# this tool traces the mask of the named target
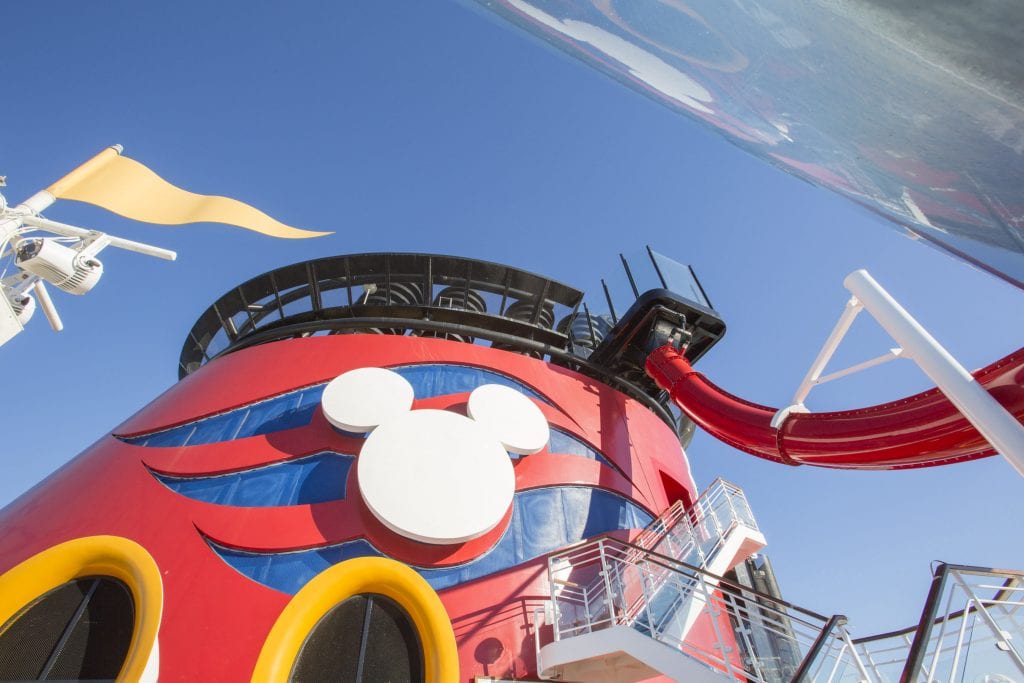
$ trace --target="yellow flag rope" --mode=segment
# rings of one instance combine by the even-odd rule
[[[133,220],[166,225],[174,225],[201,222],[223,223],[240,227],[278,238],[305,238],[323,236],[333,233],[304,230],[286,225],[247,204],[227,197],[196,194],[180,188],[168,182],[144,165],[120,154],[120,147],[109,147],[49,187],[47,191],[56,198],[79,201],[95,205]]]

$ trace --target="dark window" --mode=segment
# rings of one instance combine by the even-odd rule
[[[418,636],[409,616],[392,599],[376,594],[364,594],[354,596],[337,605],[321,618],[307,637],[293,666],[290,681],[335,681],[339,683],[401,683],[422,682],[424,678],[422,651]]]
[[[552,427],[550,431],[549,449],[550,453],[576,455],[599,461],[615,470],[620,471],[617,467],[603,455],[578,438],[560,429]]]
[[[85,577],[66,583],[50,591],[24,608],[0,628],[0,680],[114,680],[126,659],[134,628],[134,605],[130,590],[121,581],[108,577]]]
[[[216,504],[245,507],[263,507],[304,505],[344,499],[348,473],[353,460],[352,456],[326,452],[315,455],[222,475],[202,477],[177,477],[153,473],[156,478],[169,488],[180,494],[193,499]]]

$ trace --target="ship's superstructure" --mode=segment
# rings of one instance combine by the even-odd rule
[[[180,362],[182,381],[3,511],[0,667],[6,676],[30,678],[105,671],[107,676],[229,680],[263,676],[320,679],[361,671],[362,680],[384,680],[370,671],[440,681],[487,676],[536,677],[536,643],[550,593],[547,556],[598,536],[632,543],[669,509],[690,510],[699,496],[678,441],[689,423],[669,406],[622,340],[638,331],[633,322],[656,308],[682,319],[688,314],[695,359],[725,330],[707,303],[674,295],[665,276],[635,311],[616,314],[612,295],[604,298],[611,315],[593,315],[578,290],[524,271],[469,259],[409,254],[370,254],[317,260],[275,270],[243,284],[212,304],[189,333]],[[649,251],[643,263],[653,272],[672,263]],[[117,607],[120,621],[109,627],[104,615]],[[22,650],[31,633],[32,657]],[[691,628],[709,629],[706,616]]]
[[[700,494],[682,449],[692,425],[642,368],[651,352],[668,344],[689,364],[709,349],[726,330],[692,271],[648,249],[637,260],[624,260],[625,296],[604,285],[597,315],[576,289],[522,270],[470,259],[416,254],[367,254],[319,259],[266,272],[223,295],[198,319],[181,352],[180,382],[0,513],[0,679],[459,681],[530,680],[600,681],[681,680],[705,681],[870,680],[903,666],[999,667],[964,654],[966,647],[994,643],[1004,665],[1017,655],[1010,643],[1020,589],[1018,573],[942,566],[920,626],[906,633],[854,641],[840,616],[826,617],[784,602],[762,551],[766,541],[740,488],[719,479]],[[949,641],[946,626],[970,621],[973,637]],[[942,595],[966,590],[968,606],[958,613]]]
[[[1001,453],[1024,474],[1024,348],[970,375],[862,270],[846,278],[853,297],[789,405],[778,410],[729,394],[692,367],[727,329],[692,269],[648,249],[594,294],[518,268],[456,256],[386,252],[328,257],[277,268],[230,289],[200,315],[180,350],[178,383],[0,512],[0,680],[230,681],[576,681],[589,683],[834,681],[1011,683],[1024,680],[1024,571],[938,563],[919,622],[891,633],[854,638],[842,615],[825,615],[785,602],[764,549],[768,542],[741,488],[720,479],[703,488],[692,478],[685,451],[696,426],[739,450],[782,464],[854,469],[906,469],[951,464]],[[1019,62],[1006,58],[1024,14],[1014,3],[800,3],[789,0],[615,2],[611,0],[475,0],[477,4],[778,167],[846,197],[912,235],[1024,288],[1024,207],[1019,198],[1024,121]],[[89,293],[104,272],[96,254],[110,245],[173,260],[175,253],[41,216],[58,198],[91,203],[133,219],[167,225],[217,221],[288,239],[326,234],[290,227],[239,201],[176,188],[113,146],[16,206],[0,198],[0,252],[12,271],[0,273],[0,345],[21,332],[38,305],[56,331],[63,327],[44,282],[75,295]],[[937,388],[880,405],[826,413],[809,413],[803,401],[812,387],[897,357],[911,357]],[[900,346],[883,356],[825,375],[825,367],[855,315],[867,309]]]

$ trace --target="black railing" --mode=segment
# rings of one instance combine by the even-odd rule
[[[253,278],[221,296],[199,318],[186,338],[179,359],[179,378],[183,378],[216,357],[248,347],[290,338],[353,333],[366,333],[436,337],[524,354],[573,369],[608,385],[643,403],[686,439],[693,424],[669,409],[664,394],[642,370],[654,328],[665,328],[666,334],[685,327],[688,340],[687,355],[692,363],[720,338],[726,328],[711,308],[692,270],[647,249],[646,271],[625,265],[630,284],[619,302],[631,302],[621,318],[616,316],[607,284],[603,284],[610,314],[592,314],[579,290],[527,271],[485,261],[451,256],[403,253],[375,253],[328,257],[281,267]],[[656,288],[639,295],[638,285]],[[687,296],[677,295],[670,287],[680,288]]]
[[[179,377],[184,377],[219,355],[259,343],[303,336],[360,331],[390,334],[425,333],[473,342],[477,338],[500,340],[518,350],[517,341],[534,352],[540,347],[572,351],[568,337],[555,323],[571,320],[582,300],[583,292],[533,273],[493,263],[457,257],[419,254],[384,253],[329,257],[282,267],[258,276],[224,294],[200,316],[184,344],[179,361]]]

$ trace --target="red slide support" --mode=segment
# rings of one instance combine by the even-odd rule
[[[694,370],[680,352],[667,344],[651,353],[646,360],[646,372],[662,388],[668,390],[673,401],[699,426],[723,442],[756,456],[791,465],[806,464],[843,469],[902,469],[949,464],[994,455],[992,447],[937,388],[895,401],[855,410],[819,413],[790,413],[777,430],[770,423],[777,409],[752,403],[727,393]],[[1023,348],[972,374],[974,378],[1007,410],[1024,423],[1024,352]]]

